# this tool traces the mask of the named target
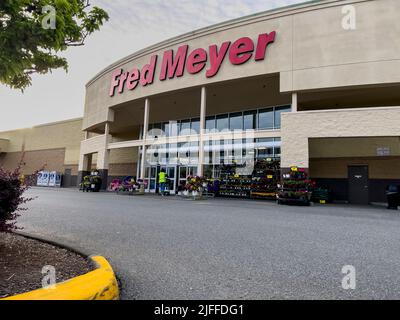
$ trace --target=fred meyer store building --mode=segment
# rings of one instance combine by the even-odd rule
[[[155,45],[116,62],[99,73],[87,84],[84,118],[22,130],[0,133],[0,165],[11,168],[25,151],[25,175],[30,174],[45,163],[49,171],[54,170],[64,174],[64,186],[76,186],[84,174],[96,168],[103,177],[105,188],[113,179],[130,175],[147,180],[147,192],[155,192],[157,173],[165,168],[175,187],[190,174],[218,178],[223,166],[241,165],[264,159],[280,159],[282,173],[294,166],[305,169],[317,184],[331,190],[334,199],[356,203],[384,202],[386,185],[400,183],[400,2],[396,0],[362,0],[338,1],[328,0],[312,2],[253,15],[189,33]]]

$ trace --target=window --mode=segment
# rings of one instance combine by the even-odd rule
[[[199,143],[197,142],[191,142],[190,145],[190,163],[193,164],[198,164],[199,160]]]
[[[263,109],[259,111],[258,118],[258,129],[263,130],[269,130],[274,128],[274,115],[273,108],[268,108],[270,109]]]
[[[281,156],[281,138],[275,138],[274,141],[275,142],[274,145],[274,155],[276,158],[280,158]]]
[[[243,114],[241,113],[232,113],[234,114],[230,114],[230,124],[229,126],[230,130],[243,130]]]
[[[180,167],[179,169],[180,173],[179,175],[180,179],[186,179],[188,175],[187,174],[187,167]]]
[[[170,123],[164,123],[163,126],[163,130],[166,137],[169,137],[170,135]]]
[[[244,130],[250,130],[255,129],[256,117],[257,112],[255,111],[249,111],[244,113],[243,122],[244,120]]]
[[[211,179],[213,176],[213,166],[211,165],[205,165],[204,167],[204,171],[203,176],[208,179]]]
[[[177,165],[178,163],[178,145],[176,144],[171,144],[169,145],[168,146],[169,154],[168,159],[169,157],[169,164],[173,165]]]
[[[179,134],[179,123],[175,121],[171,121],[170,124],[169,129],[170,127],[170,129],[169,133],[171,137],[176,136],[180,135]]]
[[[206,133],[208,133],[212,131],[216,128],[216,125],[215,116],[211,116],[206,118]]]
[[[220,164],[224,164],[225,158],[225,153],[226,155],[225,148],[229,148],[226,146],[225,145],[225,141],[220,139],[219,148],[217,147],[219,151],[219,159],[217,158]],[[218,157],[218,151],[216,151],[216,157]]]
[[[196,119],[192,119],[191,126],[192,131],[195,131],[198,135],[200,132],[200,119],[198,118]]]
[[[233,148],[232,153],[233,163],[241,164],[242,163],[243,149],[243,139],[236,139],[234,140],[233,141]]]
[[[180,127],[180,135],[189,135],[190,131],[190,120],[183,120],[182,122],[181,120]]]
[[[256,142],[257,158],[261,160],[261,159],[265,159],[269,158],[274,157],[274,138],[264,138],[260,139],[257,139]]]
[[[158,137],[163,136],[163,132],[164,128],[162,124],[160,123],[156,123],[158,124],[150,124],[149,127],[149,136],[152,137]]]
[[[229,127],[229,118],[228,114],[224,114],[226,115],[220,115],[216,117],[216,127],[218,131],[222,131],[222,130],[230,128]]]
[[[282,113],[289,112],[291,111],[291,107],[289,106],[285,106],[283,107],[279,107],[275,108],[275,127],[276,129],[280,129],[281,127],[281,117]]]
[[[187,164],[189,163],[190,155],[190,144],[188,143],[178,143],[178,147],[179,153],[178,151],[179,162],[182,164]]]

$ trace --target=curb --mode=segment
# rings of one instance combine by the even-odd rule
[[[96,269],[86,274],[61,283],[56,284],[54,288],[36,290],[22,294],[0,299],[0,301],[13,300],[119,300],[119,289],[117,280],[113,270],[110,264],[104,257],[95,255],[89,257],[74,249],[54,242],[36,238],[27,234],[19,232],[18,234],[24,237],[40,241],[66,249],[88,258],[96,267]]]

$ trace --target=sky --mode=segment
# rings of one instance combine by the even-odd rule
[[[90,36],[83,47],[73,47],[62,53],[68,59],[69,65],[68,73],[60,69],[46,75],[37,75],[33,76],[32,86],[27,89],[23,93],[19,90],[12,89],[0,84],[0,131],[31,127],[35,125],[75,118],[83,116],[85,89],[85,84],[100,71],[109,65],[122,58],[146,47],[175,36],[228,20],[275,8],[303,2],[306,0],[112,0],[91,0],[91,4],[101,7],[107,11],[111,19],[97,32]]]

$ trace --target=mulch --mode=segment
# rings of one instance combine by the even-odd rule
[[[92,263],[85,258],[68,250],[56,247],[40,241],[30,239],[11,233],[0,233],[0,299],[6,297],[31,291],[42,288],[42,283],[43,277],[47,274],[42,274],[43,267],[48,266],[54,266],[56,273],[56,281],[59,283],[87,273],[94,269]]]

